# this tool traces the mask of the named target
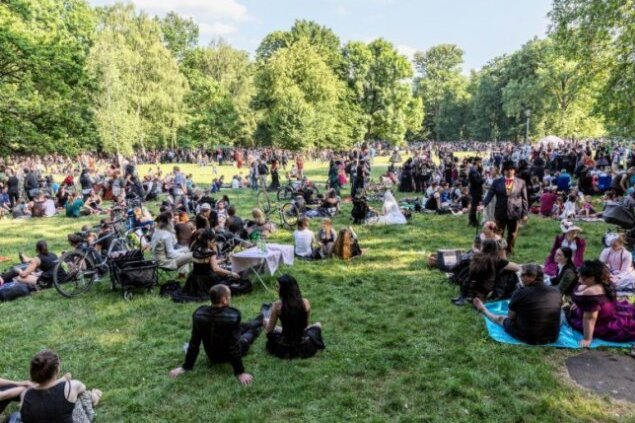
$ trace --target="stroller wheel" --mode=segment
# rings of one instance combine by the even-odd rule
[[[124,291],[123,296],[126,301],[130,301],[133,297],[133,293],[130,291]]]

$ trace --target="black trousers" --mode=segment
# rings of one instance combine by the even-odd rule
[[[16,206],[18,204],[19,198],[19,194],[15,192],[10,192],[8,194],[10,202],[12,208]]]
[[[519,225],[519,220],[496,220],[496,224],[499,230],[502,234],[506,236],[507,248],[506,250],[508,254],[513,253],[514,248],[516,239],[518,235]]]
[[[248,353],[250,347],[259,335],[261,331],[262,325],[262,319],[261,314],[259,317],[248,322],[241,323],[241,333],[240,342],[242,356]]]
[[[469,224],[472,226],[478,227],[479,223],[477,219],[477,209],[482,199],[482,194],[475,194],[471,193],[471,198],[469,214]]]

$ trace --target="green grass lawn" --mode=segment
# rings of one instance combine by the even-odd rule
[[[313,303],[312,321],[322,321],[326,349],[310,360],[283,361],[266,354],[264,335],[259,338],[244,361],[247,370],[256,377],[253,385],[242,389],[236,381],[228,364],[209,368],[201,355],[193,371],[174,381],[167,372],[183,362],[182,345],[188,340],[192,313],[199,304],[177,304],[153,294],[139,294],[127,303],[104,282],[83,297],[71,300],[61,298],[54,289],[0,306],[0,377],[27,379],[30,356],[44,348],[54,349],[61,355],[63,371],[104,392],[103,404],[97,409],[99,422],[260,422],[332,422],[353,421],[376,422],[596,422],[635,421],[635,407],[588,393],[574,386],[565,374],[564,359],[579,352],[545,348],[502,345],[488,339],[482,319],[468,307],[457,308],[448,301],[457,293],[440,272],[426,268],[427,253],[443,247],[469,248],[474,231],[467,226],[467,217],[417,215],[404,227],[356,227],[365,255],[348,263],[339,261],[299,262],[287,270],[299,280],[304,295]],[[30,221],[0,220],[0,255],[17,256],[18,250],[31,254],[37,239],[46,238],[56,253],[66,248],[65,236],[96,218],[69,219],[57,217]],[[558,229],[558,223],[533,217],[521,231],[515,262],[542,262]],[[232,300],[245,319],[255,316],[262,303],[274,301],[274,295],[257,286],[252,294]],[[604,224],[581,224],[589,244],[588,257],[598,256]],[[255,204],[254,193],[227,191],[244,216]],[[200,186],[211,182],[211,169],[185,165]],[[326,174],[325,164],[308,165],[309,176],[323,182]],[[338,229],[349,224],[350,206],[334,221]],[[282,230],[273,237],[276,242],[291,243],[291,233]],[[229,166],[218,169],[228,178],[236,172]]]

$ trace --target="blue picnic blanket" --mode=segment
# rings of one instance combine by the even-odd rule
[[[555,343],[543,345],[549,347],[566,348],[575,349],[580,348],[579,343],[583,338],[583,334],[573,329],[562,315],[559,338]],[[492,322],[484,316],[489,336],[493,339],[498,342],[516,345],[528,345],[512,337],[504,331],[503,327]],[[503,300],[484,304],[486,308],[494,314],[507,315],[509,300]],[[590,348],[605,347],[626,348],[630,348],[635,342],[627,343],[620,343],[605,341],[596,338],[592,342]]]

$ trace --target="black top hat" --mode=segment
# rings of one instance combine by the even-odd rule
[[[503,162],[502,169],[503,171],[510,170],[516,170],[517,168],[515,164],[512,160],[507,160]]]

